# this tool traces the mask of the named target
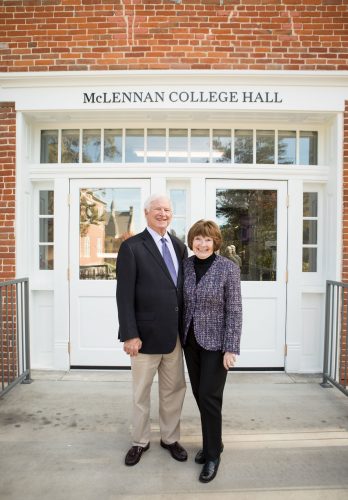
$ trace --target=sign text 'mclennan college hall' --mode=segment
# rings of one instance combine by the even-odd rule
[[[268,91],[257,92],[251,91],[191,91],[134,91],[96,92],[83,92],[83,104],[108,104],[149,103],[242,103],[282,103],[283,101],[278,92]]]

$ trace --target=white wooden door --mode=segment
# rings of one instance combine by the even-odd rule
[[[224,243],[220,253],[238,263],[241,269],[243,308],[243,325],[241,345],[241,354],[238,360],[238,367],[283,368],[285,360],[286,291],[287,251],[287,183],[283,181],[210,179],[206,181],[206,192],[207,198],[206,217],[215,220],[221,228],[224,238]]]
[[[143,230],[146,225],[143,208],[144,202],[150,193],[150,180],[146,179],[82,180],[70,181],[70,194],[71,198],[70,217],[70,366],[129,366],[129,357],[122,351],[122,345],[118,340],[118,321],[115,294],[116,290],[115,268],[118,249],[124,239]]]

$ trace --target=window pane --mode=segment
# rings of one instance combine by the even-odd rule
[[[258,130],[256,133],[256,164],[274,164],[275,135],[275,132],[272,130]]]
[[[39,214],[42,215],[53,215],[54,211],[54,191],[43,190],[41,191],[40,189],[39,196]]]
[[[142,210],[141,203],[141,188],[86,188],[80,190],[80,280],[93,279],[102,279],[113,280],[116,276],[116,262],[118,251],[122,241],[141,230],[140,223]]]
[[[104,162],[122,162],[122,129],[104,129]]]
[[[276,281],[277,253],[277,190],[248,190],[218,189],[216,195],[216,210],[217,220],[223,235],[223,244],[221,248],[221,254],[237,263],[241,268],[241,278],[245,281]]]
[[[312,192],[307,192],[303,193],[303,216],[306,217],[317,217],[318,213],[318,193]]]
[[[97,129],[93,130],[91,129],[89,130],[83,130],[83,162],[87,163],[100,162],[101,148],[101,130]]]
[[[300,131],[300,165],[317,165],[317,151],[318,133],[313,131],[314,132],[308,131]]]
[[[166,159],[166,129],[147,129],[147,162],[164,162]]]
[[[144,162],[144,129],[126,129],[125,148],[125,162]]]
[[[205,163],[209,162],[210,150],[210,138],[209,129],[191,129],[191,163]]]
[[[186,228],[186,220],[183,218],[179,218],[173,217],[173,219],[171,225],[170,234],[171,234],[177,237],[182,241],[185,242]]]
[[[316,244],[317,242],[317,221],[315,220],[304,220],[303,223],[303,244]]]
[[[234,149],[234,163],[253,163],[253,130],[235,130]]]
[[[54,252],[54,247],[51,245],[40,245],[39,250],[39,269],[42,270],[53,270],[54,268],[54,260],[53,256]]]
[[[62,130],[62,142],[61,163],[79,163],[79,137],[80,133],[79,130]]]
[[[303,258],[302,271],[305,272],[316,272],[317,270],[317,248],[303,248]]]
[[[188,162],[188,133],[187,129],[169,129],[169,162]]]
[[[40,222],[39,239],[40,243],[53,242],[54,240],[54,222],[52,218],[40,218]]]
[[[174,216],[182,215],[183,217],[186,213],[186,190],[184,189],[170,189],[170,198],[172,203]]]
[[[212,155],[212,161],[218,163],[231,162],[231,130],[221,130],[215,129],[217,130],[213,130],[213,134],[212,147],[213,148]]]
[[[58,163],[58,130],[41,130],[41,150],[40,163]]]
[[[278,131],[278,164],[296,164],[296,131]]]

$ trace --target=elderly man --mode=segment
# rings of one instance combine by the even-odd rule
[[[119,338],[124,344],[124,350],[131,358],[133,389],[133,444],[125,456],[125,465],[132,466],[138,463],[142,455],[150,446],[150,393],[154,376],[158,371],[159,397],[159,419],[161,439],[160,444],[169,451],[172,457],[179,461],[187,461],[187,451],[179,444],[180,430],[180,418],[186,387],[184,375],[182,351],[179,335],[179,330],[182,302],[182,260],[187,257],[187,249],[181,241],[166,231],[172,219],[172,209],[170,200],[164,195],[152,195],[145,203],[145,215],[147,222],[147,227],[143,232],[124,241],[120,248],[117,260],[117,290],[116,294],[119,320]]]

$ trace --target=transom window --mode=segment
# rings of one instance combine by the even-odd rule
[[[79,129],[41,130],[40,164],[57,163],[69,164],[82,163],[203,163],[245,164],[318,165],[318,131],[258,129],[178,128],[128,128],[88,129]]]

